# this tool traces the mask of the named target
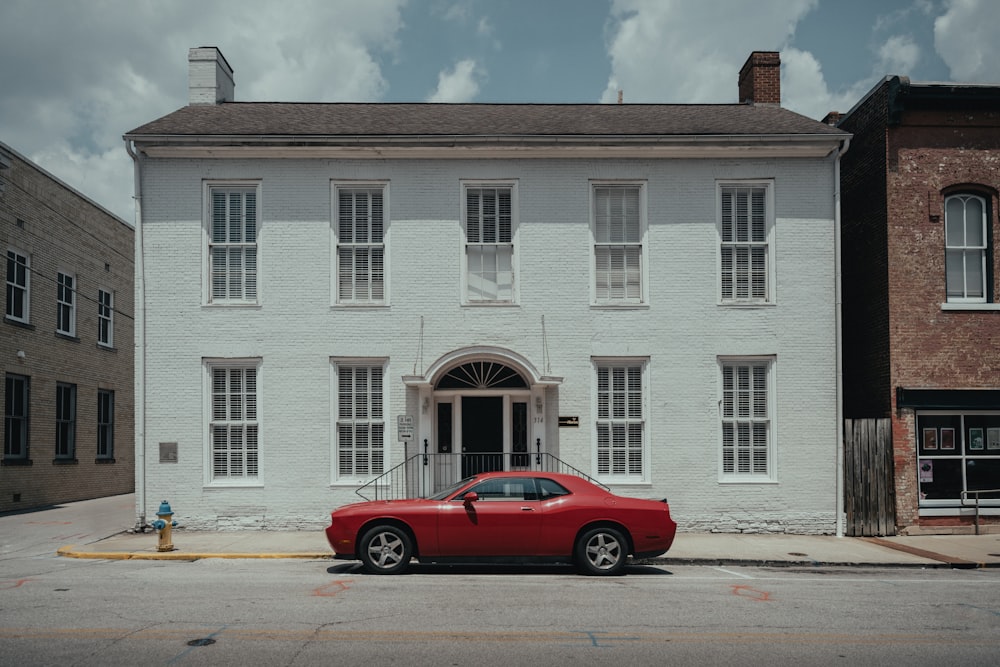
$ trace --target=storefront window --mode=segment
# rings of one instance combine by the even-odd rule
[[[1000,413],[934,414],[922,413],[917,416],[918,479],[919,479],[921,506],[954,506],[961,500],[963,491],[1000,490]],[[993,506],[1000,505],[1000,492],[980,494],[980,501]]]

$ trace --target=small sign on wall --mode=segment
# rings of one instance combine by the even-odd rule
[[[175,442],[161,442],[159,445],[159,463],[178,463],[178,444]]]
[[[560,416],[558,419],[558,423],[559,427],[579,427],[579,416]]]
[[[414,435],[414,417],[411,415],[397,415],[397,438],[399,442],[408,442],[412,440]]]

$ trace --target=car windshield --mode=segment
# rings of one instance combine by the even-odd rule
[[[443,490],[429,497],[430,500],[443,500],[476,478],[474,477],[468,477],[449,486]]]

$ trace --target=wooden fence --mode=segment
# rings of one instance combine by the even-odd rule
[[[847,419],[844,423],[844,440],[846,535],[851,536],[886,536],[895,534],[895,496],[891,425],[890,418],[875,419]]]

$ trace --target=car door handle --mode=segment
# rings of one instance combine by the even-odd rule
[[[522,506],[520,510],[529,512],[534,511],[534,508],[529,506]]]

